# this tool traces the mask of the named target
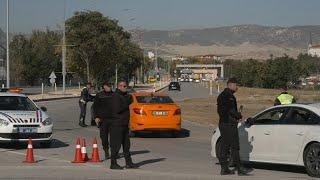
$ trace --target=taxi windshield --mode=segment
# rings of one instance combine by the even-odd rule
[[[38,109],[32,101],[26,97],[12,96],[0,96],[0,110],[8,110],[25,111],[34,111],[38,110]]]
[[[159,103],[164,104],[162,103],[166,104],[169,103],[174,103],[172,99],[168,96],[137,96],[136,98],[139,104],[140,103]]]

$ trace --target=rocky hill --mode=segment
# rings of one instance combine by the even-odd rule
[[[295,56],[301,52],[306,52],[307,46],[310,38],[310,32],[312,35],[312,39],[314,43],[320,43],[320,25],[312,26],[301,26],[285,27],[271,26],[249,25],[240,25],[236,26],[232,26],[215,28],[197,29],[192,29],[168,31],[150,30],[152,31],[142,30],[133,30],[133,39],[145,46],[154,46],[156,40],[163,50],[170,49],[167,53],[171,54],[194,55],[206,53],[227,54],[237,55],[242,54],[240,58],[265,58],[271,54],[277,55],[281,55],[285,53],[290,55]],[[189,51],[191,47],[192,52]]]

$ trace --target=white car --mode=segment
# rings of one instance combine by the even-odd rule
[[[52,139],[52,135],[53,123],[52,121],[45,112],[47,108],[43,107],[39,108],[36,104],[25,95],[16,93],[0,92],[0,142],[7,142],[18,141],[23,142],[28,141],[29,137],[34,141],[40,142],[42,146],[46,147],[50,146]]]
[[[299,104],[292,104],[290,105],[285,105],[275,106],[265,110],[250,118],[248,118],[246,122],[238,124],[240,144],[240,154],[241,160],[246,161],[272,163],[305,166],[306,170],[310,176],[320,177],[320,104],[311,104],[307,105]],[[212,137],[211,143],[212,147],[211,154],[214,157],[219,157],[221,152],[221,139],[219,129],[216,128]]]

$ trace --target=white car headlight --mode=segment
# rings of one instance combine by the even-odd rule
[[[52,119],[51,118],[47,118],[41,123],[45,126],[47,126],[52,124]]]
[[[2,119],[0,119],[0,126],[8,126],[9,124],[10,123],[6,120]]]

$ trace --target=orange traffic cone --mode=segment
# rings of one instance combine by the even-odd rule
[[[91,160],[89,162],[97,163],[98,162],[102,162],[99,157],[98,146],[96,137],[95,136],[93,143],[93,151]]]
[[[27,151],[26,156],[26,160],[22,162],[25,163],[36,163],[36,161],[34,159],[33,150],[32,139],[30,138],[29,137]]]
[[[77,139],[76,149],[74,162],[73,160],[72,163],[84,163],[86,162],[82,160],[81,149],[80,142],[80,138]]]
[[[86,149],[86,141],[84,137],[83,139],[81,148],[82,160],[84,161],[88,161],[89,160]]]

